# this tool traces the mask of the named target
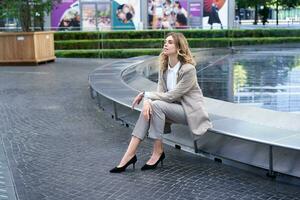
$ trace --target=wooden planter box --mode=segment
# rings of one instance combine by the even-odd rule
[[[16,33],[8,32],[0,33],[0,64],[30,64],[32,63],[37,64],[41,62],[53,61],[56,59],[54,49],[54,32],[14,32]]]

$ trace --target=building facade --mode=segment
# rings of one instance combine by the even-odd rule
[[[280,8],[278,14],[278,19],[281,20],[281,23],[286,22],[286,23],[296,21],[294,22],[299,22],[300,20],[300,7],[295,8],[285,9]],[[255,10],[252,8],[241,8],[241,9],[236,11],[237,15],[238,17],[239,15],[240,20],[254,20],[255,16]],[[276,9],[271,7],[272,8],[268,8],[269,10],[268,20],[276,20],[276,17],[277,13]],[[260,11],[263,7],[258,9],[258,12],[261,12]]]

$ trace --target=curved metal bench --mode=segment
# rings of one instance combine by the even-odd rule
[[[205,98],[205,103],[207,107],[214,127],[207,132],[209,133],[199,137],[191,135],[186,127],[179,126],[175,125],[171,134],[165,135],[166,143],[175,144],[175,147],[186,146],[191,147],[192,143],[195,153],[205,152],[219,157],[237,161],[263,168],[268,170],[268,175],[272,177],[276,176],[275,171],[294,176],[300,177],[300,151],[300,131],[287,129],[278,127],[272,127],[262,123],[256,123],[250,120],[246,121],[244,116],[234,116],[236,112],[248,112],[251,120],[251,115],[257,111],[262,112],[261,117],[270,116],[276,112],[272,111],[261,111],[257,108],[248,108],[230,103],[212,99]],[[92,99],[96,97],[99,107],[107,111],[112,114],[112,118],[121,122],[127,126],[134,126],[142,107],[140,106],[131,111],[131,104],[133,99],[138,93],[138,85],[148,85],[147,90],[155,90],[157,84],[140,75],[146,72],[138,70],[146,67],[148,61],[152,62],[153,57],[146,56],[117,61],[115,63],[98,68],[89,74],[89,81]],[[288,159],[288,163],[294,161],[293,169],[289,166],[283,169],[279,162],[285,159],[285,154],[291,154],[291,158]],[[300,119],[295,115],[287,120],[298,120],[291,123],[296,123],[300,124]],[[130,84],[126,83],[133,76],[137,77]],[[225,114],[221,112],[226,109],[230,111]],[[274,157],[276,162],[276,168],[274,171]],[[133,85],[137,85],[134,89]]]

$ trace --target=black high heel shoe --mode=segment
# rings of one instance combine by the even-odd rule
[[[163,166],[163,160],[165,159],[165,155],[164,152],[163,152],[158,160],[155,164],[151,165],[146,164],[140,169],[143,171],[148,170],[155,169],[159,163],[160,162],[161,162],[161,166]]]
[[[116,167],[110,170],[110,173],[120,173],[125,171],[127,167],[131,164],[133,164],[133,169],[135,169],[135,163],[137,162],[137,158],[135,154],[134,157],[129,160],[124,166],[120,167]]]

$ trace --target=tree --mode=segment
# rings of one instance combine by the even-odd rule
[[[275,5],[276,7],[276,22],[278,26],[278,16],[279,6],[283,7],[284,8],[293,8],[299,5],[300,5],[300,0],[250,0],[236,0],[236,2],[238,9],[243,8],[250,7],[254,7],[255,11],[255,19],[254,24],[257,24],[258,20],[258,17],[259,7],[262,6],[266,7],[268,5]]]
[[[279,14],[279,6],[282,6],[284,8],[293,8],[299,5],[300,5],[300,1],[298,0],[272,0],[274,1],[270,1],[272,2],[270,3],[274,5],[275,3],[276,9],[276,22],[277,26],[279,23],[278,19],[279,17],[278,18]]]
[[[22,29],[22,30],[26,32],[31,31],[31,27],[33,26],[35,31],[36,30],[38,29],[43,30],[44,28],[44,19],[45,13],[49,14],[51,11],[53,7],[57,6],[62,0],[7,0],[0,0],[0,18],[13,18],[17,19]]]

